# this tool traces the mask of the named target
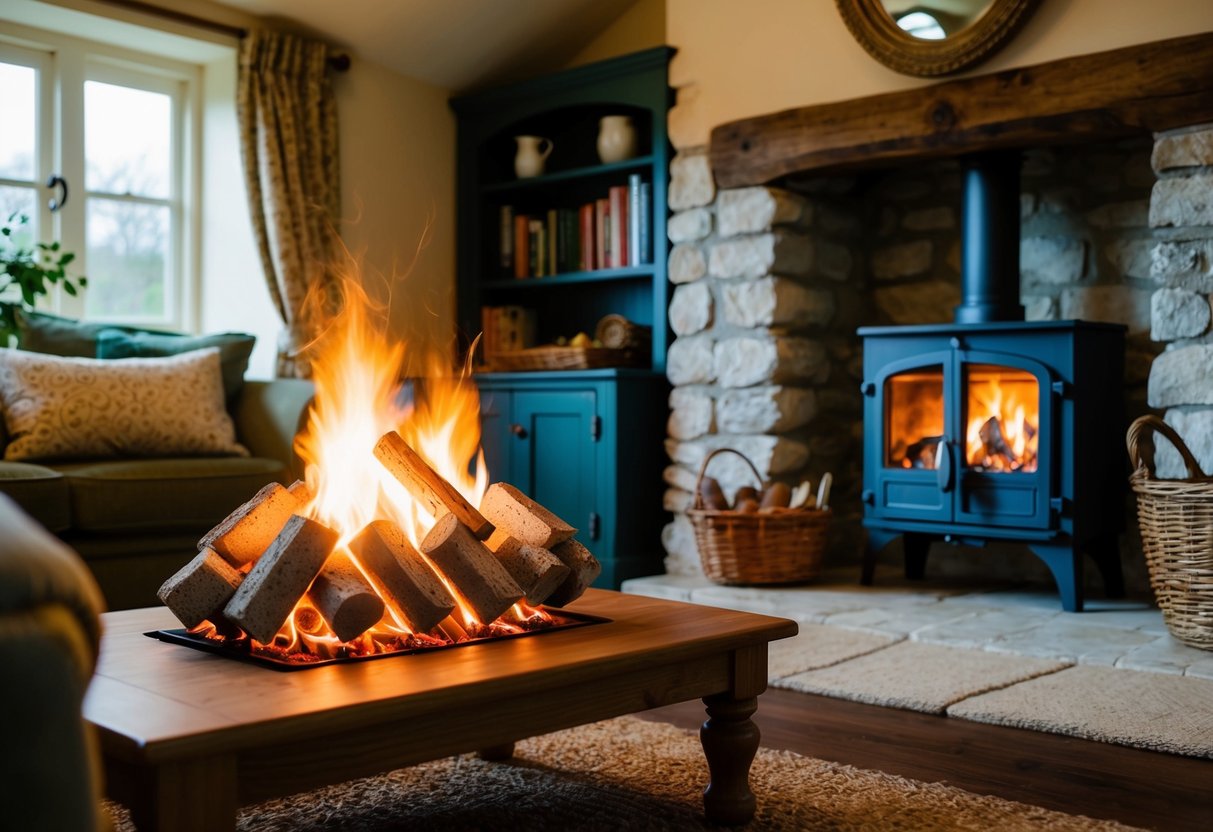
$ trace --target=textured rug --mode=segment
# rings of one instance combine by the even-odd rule
[[[942,714],[951,705],[972,696],[1061,670],[1070,665],[1060,661],[984,651],[960,649],[912,642],[902,642],[831,666],[772,680],[773,686],[871,704]]]
[[[1159,751],[1213,759],[1213,681],[1155,673],[1081,665],[959,702],[947,709],[948,716],[989,723],[1056,733]]]
[[[809,670],[825,667],[882,649],[904,639],[904,637],[801,622],[798,636],[770,643],[767,675],[772,679],[789,676]]]
[[[512,762],[494,763],[463,755],[254,806],[242,811],[237,827],[246,832],[287,832],[417,830],[531,832],[581,830],[677,830],[718,829],[703,822],[701,795],[708,776],[697,736],[668,725],[625,717],[522,741]],[[759,799],[758,814],[747,831],[827,829],[832,830],[1054,830],[1058,832],[1130,829],[1124,826],[975,794],[940,784],[930,784],[762,748],[751,770],[751,783]],[[118,832],[134,830],[127,815],[119,810],[115,816]]]

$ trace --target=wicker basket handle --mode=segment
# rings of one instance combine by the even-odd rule
[[[763,481],[753,463],[743,454],[731,448],[718,448],[707,454],[701,466],[696,481],[693,508],[697,510],[703,510],[702,494],[700,486],[705,475],[708,466],[712,459],[718,455],[726,452],[734,454],[742,459],[753,473],[760,489],[763,485]]]
[[[1128,453],[1136,471],[1144,470],[1150,478],[1155,478],[1155,449],[1153,433],[1157,432],[1167,438],[1180,454],[1191,479],[1208,479],[1190,450],[1176,431],[1160,417],[1151,414],[1139,417],[1130,425],[1126,437]]]

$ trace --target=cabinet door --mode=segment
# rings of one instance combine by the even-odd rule
[[[512,462],[513,436],[511,429],[511,405],[512,393],[505,391],[481,389],[480,393],[481,425],[481,440],[490,482],[506,481],[513,482]]]
[[[590,517],[597,509],[596,441],[593,432],[597,398],[592,390],[515,393],[513,397],[514,422],[524,430],[513,436],[514,484],[564,520],[579,529],[577,537],[584,545],[593,546]]]

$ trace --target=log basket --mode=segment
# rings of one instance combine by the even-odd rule
[[[790,509],[768,513],[751,513],[705,508],[699,488],[710,462],[719,454],[730,453],[741,458],[753,474],[759,489],[763,482],[754,465],[746,456],[730,448],[718,448],[705,457],[697,477],[693,507],[688,511],[705,575],[717,584],[740,586],[796,583],[814,580],[820,573],[832,511],[828,507]]]
[[[1139,526],[1151,584],[1168,629],[1175,638],[1187,645],[1213,651],[1213,479],[1203,472],[1190,450],[1173,428],[1156,415],[1146,415],[1132,422],[1126,437],[1128,452],[1134,467],[1129,483],[1137,496]],[[1154,433],[1159,433],[1169,440],[1181,455],[1188,474],[1186,479],[1164,480],[1155,477]]]

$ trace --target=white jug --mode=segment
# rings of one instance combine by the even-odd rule
[[[517,178],[528,178],[543,174],[545,160],[550,154],[554,146],[550,139],[528,135],[515,136],[517,151],[514,164]]]
[[[636,155],[636,132],[630,116],[620,115],[609,115],[601,118],[597,144],[597,148],[600,159],[603,163],[610,163],[629,159]]]

